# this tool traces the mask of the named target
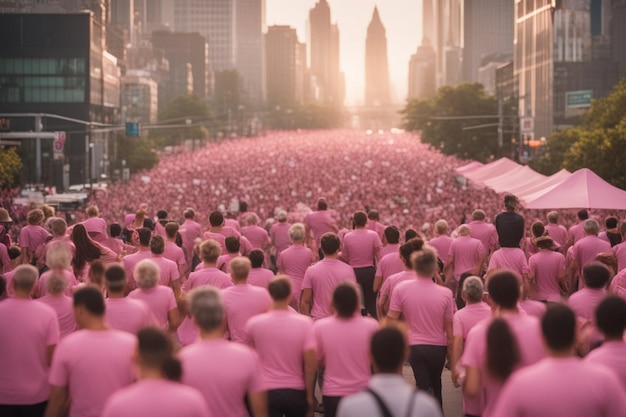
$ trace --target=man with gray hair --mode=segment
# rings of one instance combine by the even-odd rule
[[[597,237],[600,230],[599,223],[594,219],[588,219],[584,221],[583,226],[585,237],[577,241],[572,248],[572,261],[569,265],[567,274],[570,294],[579,289],[584,287],[584,283],[582,271],[586,265],[596,260],[597,256],[602,253],[612,254],[611,244]],[[575,280],[578,275],[579,279]]]
[[[435,231],[437,235],[436,237],[428,241],[428,245],[436,249],[439,258],[442,262],[444,266],[448,259],[448,255],[451,243],[454,241],[448,234],[449,230],[449,226],[447,221],[443,219],[439,219],[435,224]]]
[[[246,339],[245,332],[245,327],[249,319],[254,316],[268,311],[272,303],[271,297],[266,289],[250,285],[247,281],[251,266],[250,260],[246,257],[236,257],[230,263],[230,273],[234,286],[222,290],[222,298],[226,314],[226,321],[231,341],[243,343]]]
[[[444,273],[446,278],[446,284],[455,294],[460,277],[463,273],[469,272],[475,275],[480,275],[487,254],[487,250],[479,240],[471,237],[471,228],[467,225],[461,225],[458,230],[459,236],[451,243],[447,260],[445,263]]]
[[[313,257],[312,250],[305,246],[305,240],[306,236],[305,227],[302,223],[296,223],[291,225],[288,231],[291,245],[279,254],[277,261],[278,273],[287,275],[291,283],[292,293],[292,300],[291,305],[297,310],[299,310],[300,299],[302,286],[305,273],[311,264]]]
[[[289,232],[291,224],[287,222],[288,216],[286,211],[280,210],[278,213],[277,218],[278,222],[273,224],[270,229],[269,234],[272,245],[275,249],[275,255],[272,255],[272,264],[276,265],[276,259],[281,252],[288,248],[291,242]]]
[[[477,209],[472,212],[472,221],[468,225],[471,231],[470,236],[481,241],[486,250],[490,252],[494,251],[498,245],[498,234],[494,225],[486,221],[486,213],[481,209]]]
[[[75,255],[76,249],[74,244],[67,234],[67,224],[64,219],[57,217],[48,218],[47,224],[52,234],[52,238],[46,242],[36,250],[37,266],[41,271],[43,269],[46,263],[46,257],[49,246],[57,242],[63,242],[63,244],[67,245],[71,253],[73,259]]]
[[[559,215],[557,211],[549,211],[547,215],[548,224],[545,225],[545,229],[550,237],[561,247],[563,247],[567,241],[568,236],[568,232],[566,228],[558,223]]]
[[[232,416],[243,417],[249,415],[244,400],[247,396],[253,417],[268,417],[268,411],[266,393],[263,386],[261,362],[256,352],[242,344],[228,342],[223,338],[226,327],[226,310],[218,289],[208,286],[193,289],[189,294],[189,307],[193,322],[199,328],[200,340],[182,349],[179,355],[183,371],[182,383],[198,389],[203,395],[212,416]],[[225,366],[225,364],[236,364],[236,366]]]
[[[59,340],[59,326],[55,311],[47,305],[30,299],[30,297],[38,277],[37,269],[29,264],[16,267],[11,283],[15,296],[0,302],[0,341],[0,406],[0,416],[43,415],[50,395],[50,387],[47,380],[53,352]]]

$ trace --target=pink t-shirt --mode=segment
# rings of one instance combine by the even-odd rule
[[[193,249],[194,240],[200,237],[202,233],[202,228],[200,224],[190,219],[186,219],[180,227],[179,232],[181,235],[183,241],[183,245],[189,249]]]
[[[238,233],[240,230],[240,226],[238,220],[229,218],[224,219],[224,223],[225,227],[228,227],[233,229],[237,231]]]
[[[250,393],[256,393],[264,391],[261,364],[257,353],[245,345],[237,343],[232,343],[222,339],[198,341],[182,349],[179,355],[183,370],[182,382],[199,390],[204,398],[212,416],[247,417],[249,416],[244,403],[244,397]]]
[[[3,244],[0,244],[0,274],[3,274],[9,272],[12,268],[11,260],[9,256],[7,247]]]
[[[312,250],[302,245],[292,245],[280,253],[277,260],[278,269],[289,277],[292,288],[292,294],[296,302],[299,303],[302,284],[306,270],[311,265],[312,257]]]
[[[444,264],[447,262],[450,246],[454,240],[450,237],[445,235],[441,235],[428,241],[428,245],[434,248],[437,252],[438,257]]]
[[[62,338],[72,333],[78,328],[74,315],[73,306],[73,299],[66,295],[62,294],[55,296],[47,295],[37,300],[51,307],[56,313],[58,320],[60,333],[60,337]]]
[[[0,302],[0,374],[0,404],[9,405],[17,405],[36,404],[47,400],[50,395],[50,389],[48,381],[47,347],[55,345],[59,342],[59,327],[57,317],[54,310],[48,306],[29,299],[11,298]]]
[[[71,254],[72,258],[75,258],[76,248],[74,244],[69,237],[64,235],[65,236],[58,236],[46,241],[44,245],[40,246],[36,252],[36,256],[38,257],[37,264],[38,268],[42,268],[46,263],[47,252],[52,244],[57,242],[61,242],[66,245]]]
[[[106,306],[105,315],[105,322],[110,328],[127,332],[136,335],[138,331],[144,327],[156,324],[156,320],[148,306],[140,300],[128,298],[107,298],[105,301]]]
[[[100,242],[101,245],[109,249],[117,255],[119,255],[123,252],[124,248],[124,244],[123,241],[117,238],[112,238],[110,237]]]
[[[241,256],[240,253],[226,253],[228,254],[221,255],[218,259],[216,264],[218,269],[228,274],[229,270],[230,261],[236,257]],[[202,263],[196,267],[196,271],[202,269],[203,265]]]
[[[136,285],[134,277],[134,270],[136,265],[142,260],[151,258],[152,254],[150,250],[140,250],[133,254],[127,256],[123,258],[123,265],[126,273],[128,285],[133,289]]]
[[[498,242],[498,237],[496,228],[493,224],[482,221],[475,220],[467,224],[470,229],[470,237],[480,240],[486,250],[490,250],[495,249]]]
[[[222,253],[227,253],[227,250],[225,244],[225,238],[226,238],[223,234],[211,232],[212,231],[208,231],[204,233],[203,232],[202,239],[203,241],[210,240],[217,242],[220,246]]]
[[[162,328],[168,328],[168,313],[177,308],[177,304],[173,290],[169,287],[161,285],[155,285],[157,286],[147,289],[138,288],[132,291],[128,294],[128,298],[140,300],[146,304],[152,313],[158,325]]]
[[[255,249],[263,249],[265,246],[270,244],[269,236],[267,231],[260,226],[253,225],[241,228],[241,234],[249,240],[254,250]]]
[[[48,294],[47,286],[47,282],[50,277],[53,273],[51,269],[42,274],[37,282],[37,286],[35,292],[38,297],[42,297]],[[69,270],[62,270],[62,272],[68,281],[68,285],[64,293],[64,294],[68,296],[72,296],[72,288],[79,284],[73,272]]]
[[[487,331],[492,321],[488,320],[479,323],[472,328],[468,334],[464,350],[459,362],[460,366],[477,368],[481,371],[485,398],[485,409],[481,415],[488,416],[497,401],[498,396],[502,387],[501,383],[489,377],[485,369],[487,342]],[[537,362],[547,356],[542,341],[540,322],[538,318],[524,314],[506,314],[502,316],[508,323],[517,341],[521,356],[520,368]]]
[[[488,271],[502,268],[511,270],[522,276],[528,274],[529,270],[527,259],[523,251],[519,248],[502,247],[494,252],[491,256],[487,270]]]
[[[92,217],[87,219],[82,223],[90,236],[94,240],[100,242],[108,238],[107,229],[107,225],[106,221],[102,218],[98,217]]]
[[[369,230],[375,231],[378,235],[381,240],[383,239],[384,233],[386,226],[383,224],[369,218],[365,227]]]
[[[380,299],[390,298],[394,288],[402,282],[410,280],[417,279],[417,276],[415,272],[411,270],[405,270],[392,275],[388,279],[384,281],[379,292]]]
[[[613,372],[620,380],[625,390],[626,388],[626,341],[606,341],[599,347],[591,351],[584,359],[587,362],[605,366]]]
[[[135,367],[132,360],[137,344],[136,337],[127,333],[115,330],[80,330],[64,338],[58,345],[54,353],[49,379],[50,384],[59,387],[68,387],[71,403],[68,417],[99,417],[109,396],[119,389],[132,384],[135,379]]]
[[[620,296],[626,300],[626,270],[622,270],[613,278],[609,286],[610,292],[613,294]]]
[[[224,289],[233,285],[230,276],[226,273],[214,267],[207,267],[209,268],[204,268],[191,273],[181,288],[185,291],[188,291],[194,288],[204,285],[210,285],[219,289]]]
[[[531,297],[536,300],[557,302],[561,300],[561,295],[558,278],[564,274],[565,270],[565,257],[560,253],[549,250],[540,250],[539,252],[531,256],[528,262],[530,275],[535,276],[536,291]]]
[[[303,355],[306,351],[315,350],[316,346],[315,338],[313,334],[313,321],[308,317],[294,313],[288,310],[272,310],[272,311],[252,317],[246,325],[246,343],[255,348],[261,359],[263,374],[264,388],[268,390],[273,389],[290,389],[305,390]]]
[[[551,223],[545,225],[545,229],[550,237],[552,238],[555,243],[562,247],[564,246],[567,240],[567,236],[568,234],[567,230],[564,226],[557,224],[549,224]]]
[[[568,303],[577,316],[589,321],[593,321],[595,310],[600,303],[606,298],[607,294],[606,290],[604,288],[600,289],[595,289],[586,287],[579,290],[570,296]]]
[[[50,235],[50,233],[40,226],[36,225],[28,225],[23,227],[20,231],[18,240],[20,248],[27,248],[31,250],[34,254],[38,247],[44,244],[46,240]]]
[[[405,268],[404,264],[398,253],[391,253],[382,257],[378,263],[376,272],[376,276],[381,276],[383,285],[390,276],[398,273],[403,271]]]
[[[245,327],[249,319],[254,316],[268,311],[272,303],[271,298],[267,290],[247,284],[238,284],[222,290],[222,299],[226,314],[227,322],[231,340],[237,342],[243,342],[246,338],[245,331]]]
[[[167,286],[171,286],[173,282],[180,279],[180,276],[178,266],[176,263],[162,256],[158,255],[152,255],[149,259],[154,262],[158,266],[160,273],[160,277],[159,284]]]
[[[102,417],[135,417],[139,416],[162,417],[211,417],[204,398],[199,391],[191,387],[163,379],[144,379],[128,387],[121,389],[110,396],[106,403]]]
[[[466,236],[455,238],[450,247],[449,252],[449,256],[454,256],[454,279],[458,281],[463,273],[473,270],[476,266],[477,261],[488,253],[480,240]]]
[[[518,371],[512,375],[502,390],[498,403],[491,415],[495,417],[520,417],[524,416],[543,417],[568,416],[602,417],[626,415],[626,391],[620,388],[619,381],[610,371],[594,364],[584,362],[574,356],[565,358],[547,358],[534,365]]]
[[[524,299],[519,302],[518,305],[520,312],[524,312],[529,315],[534,316],[541,319],[545,313],[547,309],[547,305],[542,302],[530,299]]]
[[[184,253],[182,248],[177,246],[174,242],[166,241],[165,246],[163,257],[172,261],[176,263],[179,267],[186,264]]]
[[[291,225],[286,222],[280,222],[272,225],[269,232],[270,237],[276,249],[276,253],[279,254],[284,250],[288,248],[291,244],[288,231]]]
[[[270,269],[262,268],[252,268],[249,273],[248,280],[248,284],[266,289],[268,288],[270,282],[274,279],[275,275]]]
[[[617,260],[618,272],[626,268],[626,242],[623,242],[614,246],[612,249],[613,253],[615,256]]]
[[[391,300],[389,310],[402,313],[409,327],[409,345],[426,345],[447,346],[447,340],[444,328],[446,322],[452,323],[456,306],[451,289],[434,284],[431,279],[419,277],[401,283],[396,286],[391,294]]]
[[[324,233],[331,232],[336,232],[337,228],[335,220],[332,218],[331,213],[327,210],[323,210],[321,211],[315,211],[307,215],[305,219],[305,223],[306,227],[310,229],[313,233],[315,239],[318,244],[321,237]]]
[[[369,347],[372,336],[379,328],[378,322],[372,318],[356,315],[348,319],[331,316],[316,321],[313,328],[316,342],[318,359],[325,364],[324,381],[321,393],[326,396],[345,396],[362,390],[367,387],[371,374],[369,356]]]
[[[583,222],[580,222],[575,225],[571,226],[568,232],[568,238],[572,238],[573,236],[574,242],[575,243],[576,243],[581,239],[585,237],[585,234],[583,226]]]
[[[399,253],[400,244],[396,243],[397,244],[387,244],[383,246],[380,248],[379,257],[382,260],[386,255],[394,253],[397,254]]]
[[[315,321],[331,315],[332,294],[337,285],[343,282],[351,282],[356,283],[356,277],[353,268],[343,262],[336,259],[324,258],[316,264],[308,268],[305,274],[301,289],[311,288],[313,295],[313,303],[311,312],[311,316]]]
[[[6,288],[7,296],[10,298],[15,296],[13,286],[11,283],[13,277],[15,273],[15,269],[8,272],[3,274],[2,275],[6,282]]]
[[[573,247],[573,256],[578,261],[580,272],[584,266],[594,261],[598,254],[603,253],[612,253],[612,249],[609,243],[602,240],[596,236],[586,236],[579,240]]]
[[[371,230],[365,229],[356,229],[346,234],[343,240],[342,251],[342,255],[350,266],[354,268],[373,267],[377,259],[382,243],[377,233]]]

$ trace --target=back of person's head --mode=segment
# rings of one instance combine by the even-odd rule
[[[380,217],[378,211],[376,210],[370,210],[367,214],[368,219],[376,221],[379,221]]]
[[[398,328],[389,326],[390,327],[384,327],[377,331],[372,337],[370,344],[370,351],[372,359],[376,372],[381,373],[397,373],[407,358],[408,348],[406,338]]]
[[[502,269],[494,272],[489,278],[487,282],[487,287],[490,299],[496,304],[502,308],[508,309],[512,309],[516,308],[520,295],[520,282],[515,273],[509,270]]]
[[[150,248],[150,251],[155,255],[162,255],[164,252],[165,246],[165,242],[162,236],[158,235],[154,235],[150,240],[149,244]]]
[[[457,306],[465,306],[466,304],[465,300],[463,298],[463,287],[465,280],[472,276],[473,276],[471,272],[468,271],[461,274],[458,282],[455,297],[456,303],[457,301]]]
[[[472,220],[481,221],[485,219],[486,217],[486,216],[485,212],[481,209],[477,209],[472,212]]]
[[[470,276],[463,281],[462,291],[467,301],[471,304],[481,302],[484,290],[484,286],[482,280],[478,277],[474,276]]]
[[[49,219],[49,223],[50,229],[51,231],[54,236],[64,236],[66,233],[67,229],[67,225],[66,221],[62,218],[56,217]]]
[[[242,281],[247,279],[251,268],[251,262],[247,257],[239,256],[232,259],[229,264],[230,274],[233,280]]]
[[[49,294],[54,296],[62,294],[66,289],[69,285],[69,281],[63,272],[55,270],[56,271],[52,271],[46,282],[46,287]]]
[[[358,211],[354,213],[353,218],[354,223],[355,227],[362,227],[366,226],[367,222],[367,214],[362,211]]]
[[[448,233],[449,227],[448,223],[445,219],[441,219],[436,222],[434,226],[436,231],[438,235],[444,235]]]
[[[111,223],[109,227],[109,233],[111,237],[116,238],[120,236],[122,232],[122,228],[120,224],[116,223]]]
[[[551,211],[547,213],[547,219],[549,223],[554,224],[558,223],[558,221],[559,215],[557,211]]]
[[[518,204],[518,198],[515,196],[511,194],[507,194],[504,198],[504,205],[507,210],[515,210]]]
[[[328,209],[328,205],[326,200],[323,198],[319,198],[317,202],[317,210],[319,211],[323,211]]]
[[[595,235],[597,236],[600,230],[600,227],[598,222],[594,219],[588,219],[584,221],[583,225],[583,229],[586,235]]]
[[[248,211],[248,206],[247,202],[243,201],[240,201],[239,204],[239,211],[240,213],[244,213]]]
[[[471,232],[471,231],[470,227],[464,224],[465,225],[461,225],[458,229],[458,235],[461,236],[470,236]]]
[[[224,308],[219,291],[216,288],[208,286],[202,286],[192,290],[189,294],[189,308],[190,314],[199,328],[205,331],[212,331],[218,329],[222,326],[224,320],[225,314]]]
[[[70,248],[66,242],[58,241],[53,242],[49,243],[46,252],[46,264],[49,269],[69,269],[71,264],[72,256]]]
[[[609,281],[611,273],[607,266],[597,261],[595,261],[588,264],[583,267],[583,278],[586,286],[595,289],[599,289],[605,287]]]
[[[299,243],[304,242],[306,234],[305,230],[305,226],[301,223],[295,223],[290,226],[288,231],[289,237],[292,242],[296,242]]]
[[[86,286],[77,290],[73,295],[73,308],[82,307],[91,315],[100,317],[104,316],[105,310],[105,302],[101,291],[94,287],[90,286]]]
[[[218,259],[221,254],[221,247],[217,241],[209,239],[205,241],[200,245],[200,257],[202,260],[204,262],[212,264],[216,263]],[[238,243],[238,241],[235,237],[236,242]],[[238,247],[237,250],[238,253]]]
[[[545,233],[545,228],[544,224],[540,221],[535,221],[531,226],[531,232],[533,236],[533,237],[537,238],[544,235]]]
[[[407,242],[412,239],[418,237],[419,237],[419,235],[417,231],[414,229],[410,228],[405,231],[404,241]]]
[[[12,281],[13,288],[17,291],[21,291],[26,293],[30,293],[37,281],[39,275],[37,270],[34,266],[25,264],[23,265],[19,265],[15,270]]]
[[[105,265],[101,260],[94,260],[90,265],[88,274],[90,283],[102,286],[104,285]]]
[[[274,301],[286,301],[291,295],[291,284],[289,278],[285,275],[278,275],[269,283],[268,290],[270,295]]]
[[[38,225],[43,221],[45,217],[43,211],[40,209],[33,209],[27,213],[27,221],[29,225]]]
[[[258,216],[254,213],[250,213],[245,217],[246,221],[246,224],[249,226],[256,226],[259,222],[260,220]]]
[[[86,210],[86,215],[89,217],[98,217],[99,215],[99,210],[97,206],[95,205],[90,205]]]
[[[264,253],[262,250],[257,249],[253,250],[247,255],[250,260],[252,269],[253,268],[260,268],[263,266],[265,258],[264,257]]]
[[[194,219],[195,215],[195,211],[193,209],[189,208],[186,208],[183,213],[183,217],[186,219]]]
[[[600,331],[604,334],[606,339],[617,340],[621,340],[626,329],[626,300],[619,296],[611,295],[605,298],[597,307],[595,313],[596,325]]]
[[[140,364],[146,367],[160,371],[166,379],[173,381],[180,381],[182,374],[182,367],[180,361],[175,357],[174,346],[169,336],[163,330],[153,327],[145,327],[137,332],[138,349]]]
[[[432,248],[428,246],[424,246],[421,250],[416,252],[411,255],[411,261],[414,269],[418,276],[430,278],[434,276],[434,275],[438,269],[438,259],[436,251]]]
[[[118,293],[124,291],[126,284],[126,274],[125,270],[121,265],[117,264],[112,264],[114,265],[109,265],[105,271],[105,283],[109,292]]]
[[[14,260],[20,257],[21,255],[21,249],[17,246],[14,245],[10,247],[9,246],[8,251],[9,259],[12,260]]]
[[[339,237],[335,233],[329,232],[324,234],[323,234],[320,240],[320,246],[322,251],[324,255],[334,255],[339,251],[341,244]]]
[[[617,218],[613,216],[610,216],[605,219],[605,227],[608,229],[613,229],[617,228],[618,223],[618,219]]]
[[[548,236],[543,236],[538,238],[535,242],[536,245],[538,249],[550,249],[554,246],[554,241]]]
[[[210,213],[209,218],[209,222],[212,227],[217,227],[222,226],[224,222],[224,218],[223,214],[219,211],[214,211]]]
[[[225,238],[225,245],[227,252],[232,254],[235,253],[239,253],[241,244],[239,238],[234,236],[230,236]]]
[[[521,357],[518,343],[516,338],[507,322],[502,318],[495,318],[489,325],[487,332],[486,365],[487,372],[491,377],[497,381],[502,382],[506,381],[516,368],[520,361]]]
[[[277,215],[276,217],[279,223],[284,223],[286,222],[288,218],[288,214],[286,211],[282,210],[280,210]]]
[[[136,264],[133,274],[139,288],[143,289],[147,289],[155,287],[158,283],[160,278],[160,273],[158,265],[153,261],[149,259],[144,259]]]
[[[161,209],[157,211],[157,218],[159,221],[167,219],[168,215],[167,211]]]
[[[350,283],[345,282],[338,285],[333,292],[332,303],[337,315],[342,318],[350,318],[354,316],[359,306],[359,296],[355,285]]]
[[[168,239],[174,239],[179,229],[179,225],[177,223],[173,222],[167,222],[165,226],[165,232]]]
[[[142,227],[137,231],[139,243],[139,245],[146,247],[150,246],[150,242],[152,235],[152,231],[148,228]]]
[[[544,340],[548,348],[554,351],[559,352],[570,350],[574,345],[576,338],[576,315],[570,308],[564,304],[553,304],[549,305],[541,320],[541,327]]]
[[[589,219],[589,214],[587,210],[585,209],[583,209],[579,211],[578,210],[577,215],[578,219],[582,221]]]
[[[400,232],[396,226],[387,226],[384,231],[384,235],[385,239],[388,244],[395,244],[399,243],[400,236]]]

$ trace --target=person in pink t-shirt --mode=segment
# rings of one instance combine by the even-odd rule
[[[486,222],[486,215],[484,211],[479,209],[473,211],[472,216],[472,221],[467,225],[470,229],[470,237],[480,240],[484,247],[488,252],[492,252],[498,248],[498,234],[494,225]]]
[[[471,329],[467,336],[464,350],[458,364],[465,368],[466,377],[462,387],[465,396],[477,399],[482,396],[485,407],[481,415],[490,417],[504,382],[513,370],[533,364],[544,358],[546,354],[541,337],[540,321],[535,317],[521,313],[518,309],[518,302],[520,298],[520,285],[518,277],[512,271],[500,270],[491,275],[487,281],[487,287],[489,294],[489,302],[497,318],[479,323]],[[505,362],[516,356],[512,352],[517,348],[518,353],[518,360],[513,363],[504,371],[493,372],[492,363]],[[489,344],[488,340],[500,340],[499,344]],[[488,339],[488,333],[494,333],[495,339]]]
[[[164,226],[165,237],[165,248],[163,254],[164,257],[176,263],[178,267],[180,277],[186,277],[186,261],[183,249],[176,244],[176,239],[179,228],[178,224],[174,222],[169,222]]]
[[[568,237],[564,247],[564,252],[568,251],[567,250],[581,239],[585,237],[585,234],[583,225],[585,221],[589,219],[589,214],[587,210],[583,209],[577,212],[578,223],[570,227],[568,231]]]
[[[195,289],[189,294],[189,309],[195,325],[199,328],[200,340],[180,350],[179,358],[182,364],[182,382],[201,391],[212,416],[249,417],[244,399],[247,395],[253,417],[268,417],[268,411],[266,394],[263,382],[262,366],[257,353],[244,344],[230,342],[224,339],[226,316],[225,308],[218,290],[208,286]],[[230,364],[237,366],[224,366]]]
[[[126,286],[126,276],[125,271],[121,265],[110,265],[105,272],[105,284],[108,297],[105,301],[106,305],[105,316],[105,322],[110,328],[127,332],[135,335],[141,328],[157,324],[156,320],[148,306],[143,302],[139,300],[124,297],[124,293]]]
[[[367,229],[374,231],[378,234],[380,239],[383,240],[384,234],[386,227],[384,224],[380,223],[380,216],[377,210],[369,210],[367,213],[368,220],[367,221]]]
[[[86,231],[93,240],[101,243],[108,238],[107,229],[107,224],[105,220],[98,215],[100,215],[98,207],[94,205],[87,207],[86,211],[87,219],[81,223],[85,226]]]
[[[273,224],[270,229],[269,234],[271,241],[272,246],[275,248],[275,255],[276,257],[283,251],[289,247],[291,243],[289,231],[291,224],[287,222],[287,211],[282,210],[278,213],[277,218],[278,222]]]
[[[274,273],[270,269],[263,268],[265,257],[264,252],[258,249],[255,249],[249,253],[248,257],[251,263],[251,269],[249,273],[248,280],[248,284],[266,289],[267,289],[270,283],[275,277]]]
[[[64,293],[69,284],[67,277],[62,272],[54,271],[48,279],[46,283],[47,290],[47,294],[37,300],[54,309],[59,323],[60,337],[62,338],[74,332],[77,328],[77,324],[74,316],[72,298],[68,296]]]
[[[305,226],[300,223],[295,223],[289,229],[289,236],[292,244],[278,255],[277,264],[279,274],[284,274],[288,276],[291,282],[292,294],[292,307],[299,311],[300,306],[300,299],[303,279],[307,270],[311,264],[313,257],[312,250],[304,246],[305,238]]]
[[[610,370],[588,362],[584,362],[573,355],[576,338],[576,319],[574,314],[566,305],[556,304],[549,307],[541,322],[542,335],[549,357],[537,363],[515,372],[507,381],[490,416],[497,417],[520,417],[524,416],[543,417],[566,416],[603,417],[614,416],[626,416],[626,391],[621,387],[617,378]]]
[[[217,268],[228,274],[229,270],[230,261],[236,257],[241,256],[240,246],[241,238],[233,236],[228,236],[230,237],[225,238],[225,242],[224,246],[227,253],[221,255],[217,260]],[[219,244],[219,240],[215,242]],[[195,269],[197,270],[201,264]]]
[[[434,249],[426,246],[411,256],[413,268],[417,275],[417,279],[404,281],[396,286],[391,295],[391,300],[387,317],[393,320],[399,320],[402,315],[409,328],[409,343],[411,351],[409,361],[415,377],[417,388],[424,390],[432,390],[434,396],[442,407],[442,389],[441,376],[448,352],[448,348],[452,348],[453,317],[456,307],[453,295],[449,288],[443,287],[436,284],[432,280],[438,269],[437,255]]]
[[[542,301],[558,302],[562,298],[561,294],[566,292],[565,271],[565,258],[562,254],[552,250],[553,242],[551,236],[545,236],[540,238],[536,242],[538,252],[530,257],[529,262],[529,272],[528,277],[530,290],[530,298],[535,300]]]
[[[358,292],[358,288],[355,283],[343,282],[334,289],[332,296],[332,304],[336,314],[316,321],[314,325],[314,331],[317,347],[317,356],[321,366],[325,368],[323,377],[322,392],[325,417],[334,417],[340,400],[345,396],[356,393],[367,387],[371,374],[369,359],[369,345],[372,337],[379,327],[378,322],[371,317],[363,317],[358,314],[360,303]]]
[[[83,224],[78,224],[73,227],[72,231],[71,238],[76,247],[76,252],[73,261],[73,272],[79,282],[88,282],[89,269],[92,261],[99,260],[106,264],[119,261],[119,257],[114,252],[91,239],[87,234]]]
[[[175,262],[168,259],[163,256],[165,248],[165,242],[162,236],[154,235],[150,241],[150,250],[152,255],[149,259],[153,261],[159,267],[160,277],[159,284],[170,287],[174,292],[177,297],[180,295],[181,283],[178,266]]]
[[[268,311],[271,305],[271,299],[268,290],[250,285],[247,281],[251,267],[250,259],[244,257],[237,257],[232,260],[230,264],[230,274],[234,285],[222,291],[222,298],[226,314],[226,321],[229,334],[232,341],[243,343],[246,338],[245,329],[248,320],[254,316]]]
[[[180,361],[174,357],[174,347],[168,335],[156,328],[144,328],[137,333],[138,345],[137,354],[134,359],[139,372],[139,381],[131,386],[121,389],[110,396],[105,405],[102,417],[134,417],[142,415],[148,415],[152,417],[211,417],[203,396],[199,391],[193,388],[179,383],[182,371]]]
[[[428,241],[428,245],[434,248],[437,252],[438,258],[443,262],[444,266],[447,261],[450,247],[453,240],[448,234],[449,227],[447,221],[443,220],[438,220],[435,224],[435,229],[438,236]]]
[[[220,257],[221,250],[219,244],[213,240],[206,240],[200,245],[199,252],[200,257],[203,262],[202,268],[190,274],[189,278],[183,285],[183,290],[188,291],[202,285],[211,285],[219,289],[223,289],[232,286],[232,281],[229,275],[217,268],[217,264]]]
[[[626,330],[626,300],[617,296],[608,296],[597,307],[595,313],[595,320],[597,328],[601,331],[604,336],[604,343],[599,347],[591,351],[584,359],[587,362],[605,366],[609,369],[613,371],[620,380],[625,390],[626,388],[626,341],[623,334]]]
[[[37,267],[41,270],[46,264],[46,257],[49,247],[55,243],[60,242],[68,246],[71,253],[71,258],[75,257],[76,250],[75,245],[67,235],[67,225],[64,219],[56,217],[48,218],[48,224],[52,233],[52,238],[46,241],[44,245],[40,246],[36,252],[37,262]]]
[[[529,269],[527,259],[522,248],[502,247],[491,254],[487,270],[488,273],[494,270],[503,269],[508,269],[514,271],[522,278],[522,282],[527,283],[528,281],[528,275]]]
[[[595,309],[607,295],[606,286],[610,278],[610,271],[605,265],[599,262],[592,262],[584,267],[582,272],[585,283],[585,287],[570,296],[568,303],[577,316],[586,321],[592,321]]]
[[[136,337],[125,332],[109,329],[104,323],[105,305],[102,293],[93,287],[85,286],[74,293],[74,313],[80,329],[62,340],[55,351],[49,377],[51,388],[51,395],[46,411],[45,417],[61,417],[65,415],[67,402],[70,404],[68,417],[97,417],[101,415],[106,401],[114,392],[133,383],[136,377],[132,360],[136,347]]]
[[[379,258],[380,260],[387,255],[392,253],[397,254],[399,249],[400,232],[396,226],[390,226],[385,228],[383,233],[382,240],[383,245],[379,252]]]
[[[346,234],[343,240],[342,251],[342,256],[346,261],[354,270],[358,283],[362,290],[365,312],[375,318],[377,318],[376,303],[376,294],[373,290],[374,279],[376,270],[375,265],[379,258],[379,253],[382,243],[377,233],[366,228],[367,224],[367,216],[365,212],[358,211],[353,216],[354,230]]]
[[[195,213],[193,209],[189,208],[183,211],[184,220],[179,229],[180,234],[181,234],[186,255],[186,264],[191,268],[194,251],[194,243],[196,239],[201,237],[202,233],[202,228],[200,224],[194,221]]]
[[[598,222],[594,219],[589,219],[584,222],[583,227],[585,236],[577,241],[573,247],[573,262],[569,265],[569,269],[567,272],[568,280],[570,287],[570,292],[574,291],[577,285],[580,290],[584,285],[584,281],[580,277],[577,283],[575,279],[576,272],[581,272],[585,265],[596,260],[597,256],[602,253],[613,253],[610,244],[598,238],[599,228]]]
[[[463,351],[464,345],[470,330],[479,323],[491,316],[492,312],[490,306],[483,302],[483,297],[484,287],[481,279],[474,276],[470,276],[464,280],[461,294],[466,305],[455,313],[453,320],[453,344],[450,356],[450,368],[452,381],[455,387],[461,387],[461,376],[462,370],[458,365],[459,359]],[[481,398],[472,398],[464,394],[463,397],[463,411],[465,415],[470,415],[477,416],[481,415],[484,405]]]
[[[123,263],[126,273],[128,289],[132,289],[136,288],[136,282],[134,276],[134,269],[139,262],[152,256],[149,245],[151,237],[151,231],[147,228],[142,228],[138,230],[138,242],[139,244],[137,252],[126,256],[123,259]]]
[[[317,211],[307,214],[305,219],[306,233],[307,238],[311,238],[309,246],[310,247],[318,249],[320,240],[323,234],[331,232],[334,233],[338,233],[339,229],[335,221],[328,210],[328,204],[325,198],[319,198],[317,202]],[[322,257],[323,255],[321,251],[319,251],[319,256]]]
[[[159,284],[160,275],[158,266],[151,259],[144,259],[137,264],[135,268],[135,275],[138,286],[139,287],[128,294],[128,298],[140,300],[146,304],[151,311],[159,327],[163,329],[169,329],[174,330],[180,325],[180,316],[175,295],[171,288]]]
[[[461,225],[458,230],[459,237],[454,240],[450,246],[448,259],[445,263],[444,273],[446,278],[446,285],[455,293],[461,274],[469,272],[476,276],[480,274],[487,255],[487,250],[479,240],[470,236],[471,231],[468,225]]]
[[[310,318],[291,312],[289,306],[292,295],[289,279],[285,276],[278,276],[270,282],[268,289],[273,301],[272,308],[269,312],[252,317],[246,325],[246,343],[255,348],[261,359],[264,385],[267,390],[270,415],[281,415],[305,417],[308,412],[312,412],[314,404],[315,376],[317,367],[316,344],[313,332],[313,322]]]
[[[15,296],[0,302],[0,353],[0,416],[43,415],[51,391],[47,381],[51,357],[59,340],[59,327],[57,317],[54,310],[48,306],[30,299],[30,295],[36,282],[38,274],[36,268],[30,265],[23,265],[16,268],[11,284]]]
[[[382,257],[378,263],[373,286],[373,291],[379,293],[378,297],[380,300],[380,294],[379,292],[389,277],[405,270],[403,261],[399,252],[400,246],[398,246],[398,250],[394,253],[390,253]]]
[[[253,249],[260,249],[264,251],[268,249],[271,243],[268,232],[264,229],[258,225],[259,220],[257,214],[248,214],[246,221],[247,225],[241,229],[241,235],[245,237],[249,240],[251,244]]]
[[[51,236],[49,232],[42,227],[44,215],[41,209],[35,209],[28,212],[27,218],[28,225],[23,227],[20,231],[18,241],[21,252],[21,259],[20,263],[25,264],[30,263],[34,260],[37,249],[46,242],[47,239]]]
[[[550,211],[547,215],[548,224],[545,225],[545,229],[548,234],[559,247],[562,247],[566,244],[568,236],[568,232],[566,228],[562,225],[558,224],[559,214],[555,211]]]
[[[322,236],[320,240],[320,246],[324,256],[322,260],[308,268],[305,273],[302,285],[302,295],[300,303],[300,312],[305,315],[310,315],[315,321],[332,315],[331,305],[333,292],[338,285],[344,282],[351,282],[356,283],[356,277],[353,268],[338,259],[338,254],[340,247],[340,241],[337,235],[333,233],[327,233]]]
[[[626,221],[623,221],[620,226],[620,232],[622,236],[622,242],[612,247],[612,252],[616,259],[617,267],[617,271],[618,273],[624,269],[626,269]]]
[[[49,269],[41,275],[37,283],[35,291],[33,295],[36,297],[42,297],[49,293],[48,292],[47,281],[53,273],[56,273],[62,275],[66,278],[68,284],[64,289],[65,295],[70,296],[72,295],[72,289],[79,283],[71,270],[71,253],[69,247],[62,242],[57,241],[48,247],[46,258],[46,265]]]

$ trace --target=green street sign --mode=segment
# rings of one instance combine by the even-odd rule
[[[582,90],[578,91],[566,92],[566,102],[568,108],[579,108],[590,107],[591,103],[591,99],[593,98],[593,90]]]

